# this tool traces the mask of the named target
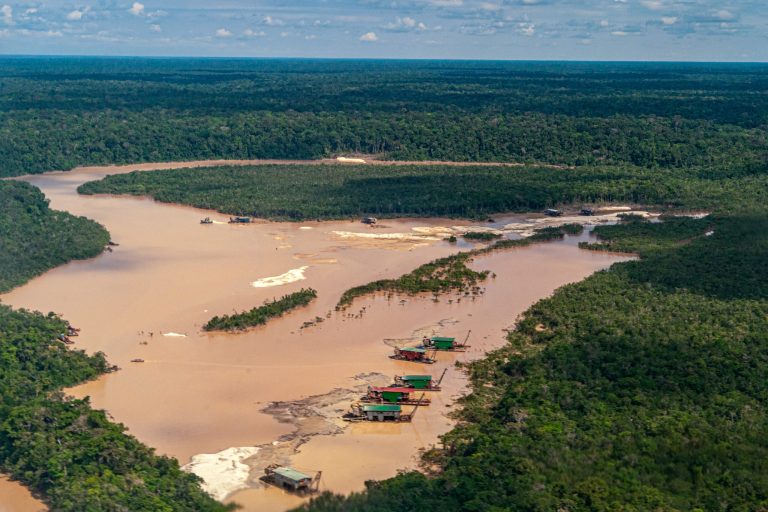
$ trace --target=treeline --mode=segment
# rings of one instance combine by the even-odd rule
[[[0,181],[0,292],[7,291],[52,268],[72,260],[91,258],[101,253],[109,240],[109,233],[99,224],[83,217],[77,217],[65,212],[51,210],[48,205],[48,201],[38,189],[26,183],[13,181]]]
[[[344,497],[325,494],[302,509],[316,511],[508,510],[512,511],[757,510],[768,505],[768,366],[763,363],[768,357],[768,269],[763,263],[768,250],[768,221],[763,210],[695,221],[696,230],[675,222],[653,225],[654,232],[638,235],[639,225],[631,223],[601,233],[611,244],[632,240],[633,250],[646,255],[639,261],[618,264],[577,284],[565,286],[527,311],[504,348],[469,366],[473,392],[463,402],[460,425],[443,437],[441,447],[427,453],[427,462],[442,469],[431,477],[412,472],[381,482],[369,482],[366,492]],[[712,228],[711,236],[688,236]]]
[[[330,219],[369,215],[380,217],[433,216],[480,218],[499,212],[539,210],[559,204],[617,202],[662,205],[667,208],[706,208],[718,203],[725,208],[745,208],[763,203],[768,192],[768,164],[681,170],[605,166],[558,169],[531,167],[372,166],[358,165],[218,167],[182,169],[112,175],[100,181],[85,183],[77,190],[87,194],[101,193],[146,195],[163,202],[180,203],[236,215],[244,215],[280,220]]]
[[[442,112],[465,113],[490,112],[518,114],[532,112],[580,117],[643,116],[678,117],[751,127],[767,125],[768,100],[764,93],[768,87],[768,66],[761,64],[666,63],[489,62],[264,59],[166,59],[63,57],[1,57],[0,62],[0,111],[64,109],[68,111],[89,112],[110,109],[137,111],[158,108],[207,114],[249,111],[296,112]]]
[[[56,337],[67,330],[66,322],[52,314],[46,315],[24,311],[14,311],[0,304],[0,440],[0,472],[6,473],[41,494],[52,510],[66,512],[113,510],[150,511],[222,511],[229,509],[216,502],[201,490],[198,478],[181,470],[176,460],[161,456],[126,433],[123,425],[111,423],[104,412],[91,409],[87,400],[66,398],[60,390],[96,377],[108,369],[102,353],[89,356],[81,351],[68,350]]]
[[[87,165],[230,158],[313,159],[357,151],[402,160],[495,161],[575,165],[622,164],[649,167],[733,166],[761,160],[767,152],[768,100],[768,65],[525,63],[205,60],[185,59],[172,60],[2,57],[0,71],[0,177]]]
[[[289,311],[308,304],[317,297],[317,291],[311,288],[302,288],[300,291],[285,295],[277,299],[266,301],[263,305],[247,311],[230,315],[216,316],[209,320],[203,328],[207,331],[216,331],[220,330],[227,331],[242,330],[252,327],[265,324],[269,319],[279,317]]]
[[[510,162],[579,165],[603,163],[674,167],[716,164],[730,166],[758,160],[768,151],[768,138],[764,130],[721,125],[708,121],[618,116],[603,118],[579,118],[553,114],[396,113],[344,112],[238,112],[225,116],[152,109],[141,112],[106,110],[92,112],[40,111],[34,109],[0,114],[0,176],[69,169],[81,165],[213,159],[315,159],[351,152],[374,154],[397,160],[422,160]]]

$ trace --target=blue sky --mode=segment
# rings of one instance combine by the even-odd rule
[[[502,59],[657,60],[768,61],[768,0],[319,0],[315,1],[93,0],[19,2],[0,0],[0,54],[168,55],[278,57],[462,58]]]

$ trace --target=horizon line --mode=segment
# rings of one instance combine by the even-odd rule
[[[745,60],[723,61],[691,60],[649,60],[634,59],[630,60],[600,59],[589,60],[564,58],[560,59],[496,59],[477,57],[479,58],[429,58],[395,57],[329,57],[243,56],[166,55],[117,55],[95,54],[17,54],[0,52],[0,59],[5,58],[92,58],[115,59],[180,59],[225,60],[290,60],[321,61],[370,61],[411,62],[487,62],[508,63],[521,62],[544,63],[637,63],[660,64],[768,64],[768,61],[749,61]]]

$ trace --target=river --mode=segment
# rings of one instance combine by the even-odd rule
[[[81,330],[76,346],[90,352],[102,351],[123,370],[67,391],[77,397],[90,396],[95,408],[103,408],[140,440],[186,465],[196,455],[217,454],[196,470],[205,473],[209,488],[220,498],[241,503],[245,510],[282,510],[300,503],[301,499],[257,483],[264,461],[249,457],[261,446],[261,457],[309,471],[323,470],[322,488],[343,493],[362,489],[365,480],[391,477],[398,469],[414,467],[420,449],[433,445],[453,424],[447,416],[454,398],[465,392],[465,379],[453,363],[475,359],[504,343],[504,332],[524,310],[562,285],[579,280],[626,257],[580,250],[575,245],[588,234],[556,242],[497,252],[477,259],[471,266],[495,272],[478,297],[372,297],[358,300],[345,312],[333,311],[340,294],[349,287],[406,273],[419,265],[458,250],[435,232],[469,222],[440,219],[385,220],[373,229],[354,221],[283,223],[259,221],[249,225],[228,225],[226,215],[140,198],[78,195],[75,189],[81,183],[139,166],[84,168],[24,178],[48,195],[52,207],[94,219],[107,227],[118,246],[96,258],[61,266],[0,297],[8,305],[59,313]],[[412,424],[344,424],[337,419],[350,402],[334,395],[382,377],[365,374],[439,373],[448,368],[442,393],[432,393],[433,404],[420,408]],[[318,299],[311,305],[241,334],[204,334],[200,328],[211,316],[247,309],[306,286],[318,290]],[[468,352],[438,355],[439,363],[427,367],[388,359],[393,339],[417,338],[423,333],[462,337],[472,330]],[[313,406],[317,416],[278,418],[261,410],[277,400],[288,406]],[[521,216],[497,217],[495,226],[529,221]],[[198,220],[209,215],[217,224],[201,225]],[[302,323],[317,318],[323,321],[302,329]]]

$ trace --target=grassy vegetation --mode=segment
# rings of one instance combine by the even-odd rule
[[[25,183],[12,181],[0,181],[0,292],[7,291],[52,268],[72,260],[91,258],[101,253],[109,240],[109,233],[99,224],[83,217],[76,217],[68,213],[52,210],[48,207],[48,201],[38,189]]]
[[[489,232],[467,232],[462,235],[466,240],[475,241],[491,241],[500,238],[501,236],[500,234]]]
[[[712,216],[702,220],[669,219],[663,224],[632,223],[604,229],[601,235],[644,255],[641,260],[619,264],[582,282],[564,287],[528,310],[504,348],[469,366],[474,393],[464,400],[460,425],[443,438],[443,447],[428,454],[428,459],[443,469],[434,478],[411,472],[383,482],[370,483],[367,491],[345,498],[325,494],[305,509],[313,511],[509,510],[513,511],[758,510],[768,505],[768,408],[768,269],[763,263],[768,250],[768,221],[764,212]],[[711,236],[688,237],[710,227],[715,230]],[[638,236],[641,226],[654,231]]]
[[[300,291],[285,295],[280,298],[265,302],[262,306],[256,307],[251,310],[231,315],[216,316],[209,320],[203,328],[207,331],[223,330],[227,331],[242,330],[252,327],[265,324],[269,319],[279,317],[289,311],[308,304],[317,297],[317,293],[313,288],[302,289]]]

